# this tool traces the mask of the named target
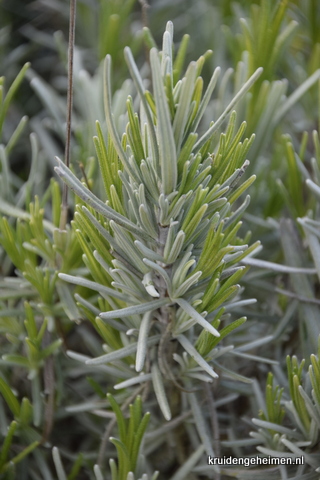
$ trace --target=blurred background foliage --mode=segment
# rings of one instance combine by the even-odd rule
[[[148,51],[153,42],[160,48],[163,31],[168,20],[174,23],[175,51],[181,43],[186,46],[186,63],[206,53],[206,60],[201,74],[206,87],[215,68],[221,66],[221,76],[200,127],[204,132],[212,119],[218,118],[234,95],[259,66],[264,68],[263,73],[250,91],[236,106],[236,129],[246,120],[246,138],[255,133],[255,140],[248,155],[250,162],[246,175],[256,173],[257,179],[250,188],[251,202],[244,215],[243,229],[250,230],[251,243],[260,240],[263,248],[242,281],[242,299],[249,301],[237,308],[236,314],[248,316],[246,324],[240,327],[232,342],[244,346],[240,355],[228,358],[228,369],[254,380],[251,384],[224,380],[214,388],[215,410],[206,413],[213,423],[214,440],[221,454],[244,455],[255,454],[256,450],[269,455],[286,452],[306,454],[307,465],[271,471],[281,479],[318,479],[320,419],[318,336],[320,332],[320,202],[320,81],[320,3],[316,0],[238,0],[152,0],[77,0],[74,102],[71,152],[73,170],[103,201],[105,193],[92,138],[96,133],[96,120],[106,129],[103,103],[102,60],[110,53],[113,63],[113,113],[120,133],[127,123],[126,102],[128,94],[135,95],[123,54],[124,46],[129,45],[144,77],[149,79]],[[61,186],[53,172],[54,156],[64,156],[67,80],[67,44],[70,4],[65,0],[1,0],[0,5],[0,64],[1,68],[0,145],[0,238],[0,351],[0,429],[3,442],[0,458],[0,478],[39,479],[104,478],[98,466],[92,474],[101,440],[106,438],[105,422],[114,418],[115,400],[106,399],[106,378],[113,366],[92,367],[78,363],[101,352],[101,338],[107,343],[106,332],[96,333],[88,320],[96,315],[94,308],[106,309],[104,300],[84,286],[77,287],[76,294],[83,300],[80,307],[73,298],[74,289],[62,283],[56,271],[81,275],[87,273],[84,255],[93,256],[76,227],[59,232]],[[179,443],[180,423],[191,414],[186,407],[180,420],[166,427],[150,420],[154,430],[147,430],[146,462],[163,472],[159,478],[183,479],[218,478],[265,478],[266,474],[235,469],[231,472],[213,473],[207,467],[197,438],[191,448],[194,452],[189,462],[185,451],[172,454],[172,445]],[[103,284],[105,272],[99,265],[95,274]],[[55,377],[56,392],[50,391],[50,375]],[[65,355],[66,349],[79,352],[71,359]],[[116,400],[121,404],[126,396],[120,392]],[[139,412],[135,427],[144,422]],[[70,196],[72,219],[75,200]]]

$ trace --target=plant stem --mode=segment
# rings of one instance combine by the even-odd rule
[[[149,22],[148,19],[148,13],[147,13],[150,6],[146,0],[139,0],[140,5],[141,3],[142,11],[142,19],[143,25],[144,27],[148,27]]]
[[[54,421],[55,395],[55,383],[54,366],[54,362],[53,355],[51,355],[45,360],[44,369],[44,384],[45,392],[47,395],[47,401],[45,407],[44,415],[45,423],[41,443],[45,443],[49,438],[52,430]],[[44,338],[44,346],[48,346],[51,341],[51,336],[50,332],[46,331]]]
[[[76,7],[76,0],[70,0],[70,17],[69,32],[68,55],[68,80],[67,103],[66,135],[65,152],[65,163],[68,168],[70,165],[70,154],[71,132],[72,111],[73,99],[73,67],[74,53],[75,31]],[[68,186],[64,182],[62,196],[62,208],[60,222],[60,229],[65,230],[67,221],[68,209]]]

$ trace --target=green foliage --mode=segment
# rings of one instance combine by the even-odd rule
[[[294,480],[318,479],[320,410],[319,317],[320,242],[319,226],[320,168],[319,113],[319,8],[315,0],[243,1],[153,2],[148,10],[146,2],[78,0],[74,74],[74,99],[70,171],[60,161],[55,170],[76,194],[69,194],[70,225],[60,231],[61,182],[51,178],[56,156],[62,157],[65,139],[66,41],[69,1],[37,2],[30,7],[16,0],[14,11],[6,0],[1,3],[0,54],[5,75],[0,82],[0,348],[0,479],[8,479],[173,480],[208,478],[265,479],[267,475]],[[207,465],[208,456],[256,456],[304,458],[304,464],[247,468]],[[159,52],[160,28],[168,23]]]
[[[150,414],[146,413],[142,419],[142,406],[141,397],[136,397],[134,404],[129,406],[130,412],[130,417],[128,421],[126,421],[118,405],[110,393],[108,397],[113,410],[116,416],[119,432],[120,439],[112,438],[110,440],[116,447],[118,454],[118,468],[111,459],[112,480],[125,480],[128,478],[129,472],[134,472],[136,468],[140,446],[143,436],[150,418]]]
[[[285,402],[282,398],[283,388],[279,390],[279,386],[273,387],[273,375],[269,374],[266,390],[266,402],[267,414],[259,414],[261,420],[253,419],[254,424],[260,429],[252,435],[259,441],[258,449],[263,455],[280,456],[288,456],[292,458],[303,457],[305,462],[305,466],[285,466],[285,473],[290,478],[303,478],[302,473],[310,478],[318,478],[319,454],[314,451],[314,446],[319,442],[320,428],[320,406],[317,392],[320,379],[319,360],[320,337],[319,339],[318,356],[311,354],[309,369],[305,373],[304,366],[304,359],[300,364],[295,356],[287,358],[288,383]]]
[[[10,87],[4,96],[4,82],[5,78],[1,77],[0,87],[1,89],[1,99],[0,120],[0,134],[2,139],[2,134],[3,124],[9,107],[16,92],[24,77],[26,72],[30,65],[28,62],[23,67]],[[16,130],[11,138],[11,145],[9,142],[9,151],[12,147],[12,145],[18,136],[19,134],[19,125],[17,130]]]
[[[212,340],[221,335],[211,322],[220,323],[221,319],[216,317],[216,310],[237,295],[240,287],[236,283],[244,273],[244,268],[236,266],[238,262],[257,247],[258,242],[249,248],[237,234],[241,224],[237,221],[249,203],[249,197],[232,213],[232,206],[245,189],[237,185],[248,163],[244,158],[253,139],[238,143],[244,134],[245,124],[235,131],[236,114],[232,112],[226,133],[221,133],[214,143],[214,135],[232,107],[248,90],[260,71],[247,82],[214,124],[199,139],[195,129],[199,123],[210,94],[205,93],[195,101],[204,57],[190,64],[183,79],[174,82],[172,53],[172,24],[168,23],[163,39],[163,48],[161,57],[154,47],[149,53],[154,93],[146,95],[143,84],[129,48],[125,52],[129,68],[140,96],[142,113],[146,124],[133,111],[131,98],[127,101],[128,123],[121,142],[111,113],[110,58],[106,60],[105,108],[110,135],[106,146],[99,123],[96,142],[108,203],[104,204],[76,179],[72,173],[60,162],[57,172],[83,201],[92,207],[91,211],[84,207],[78,207],[75,222],[77,230],[81,232],[87,259],[86,264],[97,284],[61,273],[60,279],[108,293],[112,300],[110,311],[101,313],[100,317],[106,321],[104,339],[109,336],[108,353],[87,362],[91,364],[113,363],[136,352],[136,370],[145,374],[132,378],[129,384],[140,383],[151,375],[154,391],[164,417],[169,421],[173,415],[166,394],[166,376],[176,383],[175,365],[165,352],[169,341],[176,340],[176,356],[181,348],[194,360],[189,362],[189,369],[203,370],[210,375],[202,378],[218,377],[206,359],[215,356],[213,348],[218,342]],[[121,319],[127,329],[139,329],[138,342],[123,343],[123,348],[110,350],[115,342],[116,319]],[[187,389],[188,370],[183,370],[179,376]],[[99,262],[109,274],[103,280],[99,272]],[[115,151],[121,162],[119,173],[114,167],[116,160]],[[193,344],[201,350],[205,341],[206,346],[203,357]],[[227,328],[222,335],[231,332],[233,328]],[[109,165],[108,149],[113,162]],[[130,385],[125,381],[116,387]],[[112,257],[104,254],[111,249]],[[94,210],[104,218],[93,215]],[[144,368],[147,360],[151,367]],[[211,84],[215,83],[216,71]]]
[[[234,39],[231,34],[230,30],[227,29],[231,52],[238,55],[237,60],[240,60],[242,52],[245,50],[249,52],[250,64],[250,69],[252,73],[261,65],[264,69],[263,75],[260,81],[260,87],[263,80],[267,79],[271,80],[280,62],[283,58],[285,50],[298,27],[298,23],[294,21],[287,22],[286,15],[289,2],[285,0],[272,3],[264,1],[259,4],[255,3],[251,4],[251,12],[249,21],[243,17],[240,22],[242,31],[241,36]],[[282,27],[285,20],[287,24],[283,29]]]

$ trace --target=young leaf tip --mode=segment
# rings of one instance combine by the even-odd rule
[[[262,68],[264,67],[260,67],[254,72],[253,76],[255,76],[255,78],[258,78],[262,73],[264,69]]]

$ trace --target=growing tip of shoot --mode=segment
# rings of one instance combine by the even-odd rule
[[[257,78],[261,75],[264,69],[262,68],[264,67],[259,67],[254,73],[253,75]]]

